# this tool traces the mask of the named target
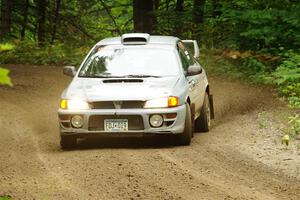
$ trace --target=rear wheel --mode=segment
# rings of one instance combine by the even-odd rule
[[[204,103],[203,104],[200,115],[196,120],[195,123],[195,131],[208,132],[210,130],[211,120],[211,114],[209,97],[207,93],[205,93]]]
[[[186,112],[185,123],[184,132],[179,135],[178,136],[178,141],[180,144],[181,145],[189,145],[191,142],[192,135],[193,133],[193,129],[191,115],[191,110],[189,104],[186,104]]]
[[[77,138],[73,136],[71,136],[61,135],[60,140],[60,144],[62,149],[67,149],[74,148],[76,146],[77,142]]]

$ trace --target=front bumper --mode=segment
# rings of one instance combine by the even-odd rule
[[[90,135],[108,135],[106,134],[115,135],[140,135],[163,134],[179,134],[184,131],[184,127],[186,111],[186,105],[182,105],[177,107],[171,108],[147,109],[102,109],[80,110],[69,110],[59,109],[58,112],[60,128],[61,135],[77,135],[78,137],[82,137]],[[112,118],[116,118],[121,119],[128,118],[129,130],[125,132],[116,133],[114,132],[107,132],[102,128],[103,123],[103,119],[109,119]],[[160,114],[164,116],[164,122],[163,126],[156,128],[152,127],[149,123],[149,117],[154,114]],[[82,128],[75,128],[71,126],[70,120],[73,115],[79,115],[83,116],[84,122]],[[175,118],[166,118],[166,114],[170,114],[175,113],[177,114]],[[131,127],[131,121],[135,124]]]

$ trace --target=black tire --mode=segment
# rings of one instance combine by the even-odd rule
[[[211,120],[211,114],[209,97],[207,93],[205,93],[205,96],[202,108],[200,114],[200,115],[195,121],[195,131],[198,132],[208,132],[210,130]]]
[[[61,135],[60,140],[60,144],[62,149],[70,149],[75,147],[77,143],[77,138],[73,136],[69,136]]]
[[[186,110],[185,125],[184,132],[179,135],[178,136],[178,141],[180,145],[189,145],[191,143],[191,139],[193,134],[193,129],[191,115],[191,110],[189,104],[186,104]]]

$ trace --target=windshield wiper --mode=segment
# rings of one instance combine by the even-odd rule
[[[150,78],[151,77],[155,78],[159,78],[162,76],[151,75],[139,74],[133,75],[135,74],[129,74],[131,75],[126,75],[123,77],[134,78]]]
[[[125,76],[117,76],[111,75],[99,74],[95,74],[93,75],[86,75],[80,76],[78,77],[93,78],[121,78]]]
[[[95,74],[91,75],[83,75],[78,77],[93,78],[149,78],[151,77],[156,78],[160,78],[160,76],[150,75],[139,74],[133,75],[135,74],[123,75],[117,76],[117,75],[101,74]]]

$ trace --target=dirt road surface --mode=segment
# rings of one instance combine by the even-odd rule
[[[283,113],[288,112],[286,106],[274,96],[270,89],[246,84],[217,76],[209,76],[215,98],[216,119],[212,129],[209,133],[196,133],[190,146],[175,146],[166,138],[105,138],[80,141],[76,149],[68,151],[61,151],[59,145],[58,121],[56,112],[61,92],[71,79],[63,76],[60,67],[5,66],[10,68],[14,84],[14,88],[0,87],[0,196],[8,195],[15,199],[210,199],[214,200],[223,199],[289,199],[300,200],[300,157],[299,152],[291,147],[285,148],[280,143],[280,130],[285,124],[281,121]]]

